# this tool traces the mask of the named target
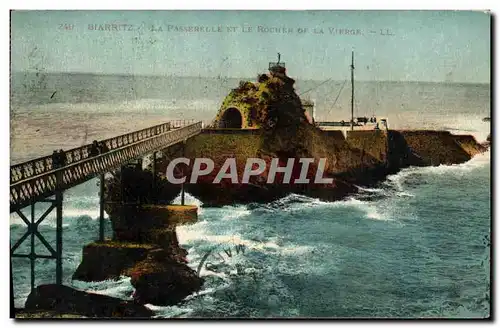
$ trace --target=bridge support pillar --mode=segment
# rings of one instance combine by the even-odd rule
[[[62,267],[62,258],[63,242],[62,238],[63,230],[62,223],[63,195],[62,191],[57,191],[55,195],[56,211],[56,284],[62,285],[63,268]]]
[[[56,174],[56,189],[55,196],[56,218],[56,255],[55,253],[56,261],[56,285],[62,285],[62,278],[63,274],[62,265],[62,256],[63,242],[62,238],[63,230],[63,192],[62,186],[63,178],[63,171],[59,170]]]
[[[182,183],[181,186],[181,205],[185,205],[185,183]],[[182,143],[182,156],[185,157],[185,151],[186,143],[186,139],[184,139]],[[184,177],[184,168],[182,174]]]
[[[30,262],[30,281],[31,291],[33,291],[35,287],[35,262],[36,258],[35,245],[35,234],[33,230],[35,229],[35,208],[34,204],[31,204],[31,219],[30,224],[27,231],[31,231],[30,237],[31,241],[30,246],[30,252],[29,256]]]
[[[185,205],[185,196],[184,183],[182,183],[181,188],[181,205]]]
[[[36,280],[35,261],[40,258],[47,259],[56,259],[56,284],[62,284],[62,214],[63,198],[62,191],[57,191],[55,197],[55,198],[42,200],[38,202],[50,203],[49,208],[38,218],[36,218],[35,207],[36,202],[33,202],[30,206],[30,219],[29,221],[20,209],[15,211],[17,214],[27,226],[27,230],[21,238],[11,247],[10,254],[11,258],[28,258],[30,261],[30,284],[31,290],[34,290]],[[55,209],[56,211],[56,249],[53,248],[38,230],[39,224]],[[30,250],[28,254],[19,254],[15,252],[19,247],[29,236],[30,238]],[[50,253],[50,255],[36,254],[35,243],[36,238],[40,241]]]
[[[99,239],[100,241],[104,241],[104,207],[105,203],[104,199],[105,183],[105,174],[101,174],[99,182],[100,180],[99,187],[100,185],[99,197],[100,201],[99,222]]]
[[[157,177],[156,166],[157,152],[153,152],[152,157],[152,162],[151,167],[152,165],[152,189],[151,202],[154,204],[158,203],[157,202]]]
[[[10,259],[10,318],[13,319],[15,318],[15,310],[14,293],[13,278],[12,256]]]

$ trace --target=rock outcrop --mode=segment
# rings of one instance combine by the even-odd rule
[[[477,142],[476,140],[473,136],[469,135],[453,135],[453,137],[457,143],[461,148],[471,156],[474,156],[483,152],[487,150],[487,147]],[[488,137],[487,140],[488,142]]]
[[[278,69],[271,69],[269,73],[258,75],[257,82],[241,81],[239,87],[232,90],[224,100],[220,109],[212,125],[215,128],[273,128],[276,126],[287,126],[295,125],[295,121],[308,121],[300,99],[294,91],[294,85],[295,81],[286,75],[284,68],[277,66]]]
[[[82,261],[73,274],[72,279],[90,282],[91,281],[100,281],[119,278],[125,271],[146,258],[149,251],[158,248],[154,245],[132,243],[130,242],[105,241],[101,242],[94,242],[83,247]]]
[[[166,305],[172,305],[176,304],[189,295],[199,290],[203,283],[203,279],[199,278],[194,270],[185,265],[173,260],[165,250],[159,249],[148,253],[148,255],[146,259],[138,263],[132,268],[128,270],[125,274],[131,277],[131,282],[135,289],[133,297],[140,304],[146,303]]]
[[[422,160],[422,165],[436,166],[442,164],[446,165],[467,162],[471,157],[456,141],[452,134],[447,131],[414,130],[416,131],[401,131],[401,132],[412,152],[417,154]]]
[[[26,300],[24,313],[32,313],[32,318],[35,313],[42,313],[45,311],[54,312],[60,314],[69,314],[78,315],[90,318],[148,318],[152,316],[153,312],[144,306],[131,301],[126,301],[112,297],[98,294],[81,291],[67,286],[50,284],[37,286]]]
[[[157,305],[172,305],[201,288],[203,281],[186,263],[187,252],[179,245],[175,229],[176,225],[197,222],[197,210],[196,206],[166,205],[150,205],[125,206],[120,209],[115,208],[110,214],[116,239],[92,243],[84,247],[82,261],[73,275],[73,279],[85,281],[101,281],[109,279],[115,279],[121,276],[130,276],[132,284],[135,288],[134,297],[137,303],[151,303]]]

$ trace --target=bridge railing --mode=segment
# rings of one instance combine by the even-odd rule
[[[170,121],[172,129],[173,128],[179,128],[184,126],[193,124],[197,122],[198,122],[198,120],[192,119],[189,119],[185,120],[176,120]]]
[[[106,146],[106,150],[111,150],[123,147],[129,144],[164,133],[170,130],[172,126],[171,121],[154,126],[115,137],[99,141]],[[50,155],[29,161],[11,166],[10,169],[10,183],[14,183],[50,171],[54,169],[53,162],[53,156]],[[65,151],[65,165],[88,159],[91,155],[92,144],[88,144],[83,146],[75,148]]]
[[[53,195],[56,190],[64,190],[70,188],[93,178],[100,174],[105,173],[117,168],[130,161],[141,157],[151,152],[159,150],[187,139],[199,133],[202,127],[202,123],[198,122],[175,130],[165,130],[165,127],[159,129],[166,132],[153,135],[150,137],[141,137],[131,133],[129,137],[120,136],[112,139],[118,139],[116,145],[122,145],[121,147],[112,149],[104,153],[77,161],[60,168],[50,170],[26,179],[21,180],[10,185],[10,204],[11,212],[26,206],[39,199]],[[151,131],[142,133],[148,136]],[[154,131],[158,126],[150,128]],[[140,132],[148,129],[135,132]]]

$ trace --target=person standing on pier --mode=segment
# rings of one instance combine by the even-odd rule
[[[99,155],[100,151],[99,150],[99,146],[97,140],[94,140],[91,146],[90,147],[89,156],[91,156],[91,157]]]
[[[54,169],[56,169],[62,167],[66,164],[66,160],[65,153],[61,148],[59,151],[55,150],[52,155],[52,165]]]

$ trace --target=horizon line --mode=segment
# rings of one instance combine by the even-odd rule
[[[15,71],[11,70],[10,75],[18,73],[49,74],[63,74],[106,76],[125,76],[129,77],[133,76],[142,77],[160,77],[191,78],[227,79],[256,80],[256,77],[263,73],[257,73],[255,77],[242,77],[226,76],[186,75],[149,74],[118,73],[92,72],[78,72],[52,71],[48,72],[32,71],[28,70],[24,71]],[[440,84],[438,83],[447,84],[473,84],[490,85],[492,80],[484,82],[472,81],[444,81],[422,80],[366,80],[360,79],[354,81],[361,82],[378,82],[401,83],[407,82],[410,83],[431,83]],[[320,82],[330,80],[328,79],[314,79],[308,78],[304,79],[296,78],[289,76],[291,78],[295,80],[310,81],[318,81]],[[349,79],[335,79],[331,78],[331,81],[337,81],[342,82]]]

